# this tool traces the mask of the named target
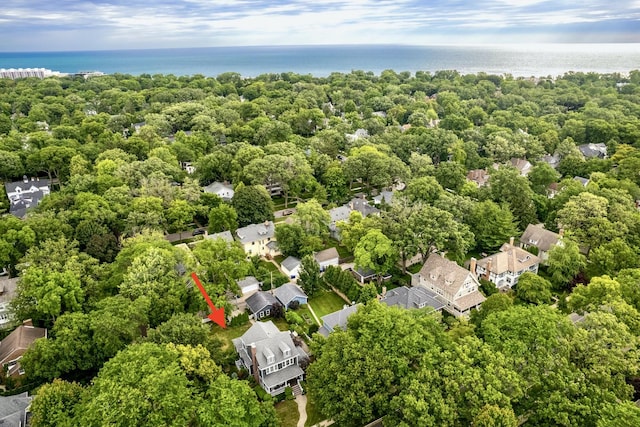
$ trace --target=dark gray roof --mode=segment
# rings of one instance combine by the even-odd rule
[[[560,235],[549,230],[546,230],[542,224],[535,225],[530,223],[520,238],[520,242],[526,245],[536,246],[539,250],[547,252],[551,249],[551,247],[557,243],[561,236]]]
[[[374,199],[374,203],[378,204],[382,202],[383,199],[386,204],[391,204],[393,200],[395,194],[391,191],[382,191],[381,193],[373,198]]]
[[[307,296],[302,289],[298,286],[292,283],[287,283],[275,289],[274,292],[275,297],[285,306],[288,306],[294,299],[298,297],[307,298]]]
[[[263,310],[265,307],[272,306],[277,303],[276,299],[271,293],[262,291],[258,291],[246,299],[246,304],[252,313],[256,314]]]
[[[9,212],[14,215],[20,218],[24,217],[28,209],[37,206],[42,198],[50,193],[50,182],[47,178],[28,181],[20,181],[5,183],[5,187],[10,203]]]
[[[606,144],[602,143],[590,143],[588,144],[583,144],[578,146],[578,148],[583,155],[588,158],[606,158],[607,154],[607,148]]]
[[[273,222],[269,221],[265,221],[264,223],[256,224],[251,224],[245,227],[237,229],[236,233],[241,243],[248,243],[256,241],[263,240],[274,237],[274,233],[275,229]]]
[[[363,217],[365,217],[372,214],[376,214],[380,212],[378,208],[371,206],[366,199],[360,198],[354,198],[349,202],[349,206],[353,211],[357,211],[361,213]]]
[[[28,396],[28,392],[24,392],[24,393],[12,396],[0,396],[0,426],[17,427],[21,427],[26,425],[26,415],[25,410],[31,404],[32,397]]]
[[[332,222],[343,221],[348,221],[351,210],[349,206],[347,205],[343,205],[345,206],[340,206],[329,210],[329,212],[330,218]]]
[[[547,155],[543,156],[541,160],[546,163],[550,165],[553,169],[557,169],[558,166],[561,160],[561,158],[559,154],[556,154],[552,155]]]
[[[348,306],[340,310],[326,315],[321,318],[323,325],[318,332],[326,337],[338,327],[342,329],[342,330],[346,330],[347,321],[348,317],[357,311],[360,304],[356,304],[358,305]]]
[[[436,294],[426,288],[420,287],[415,287],[409,288],[405,286],[392,289],[387,291],[386,296],[379,301],[389,306],[398,306],[407,309],[414,309],[427,307],[431,307],[435,310],[440,310],[446,305],[436,299]]]
[[[288,256],[287,258],[282,261],[281,266],[282,267],[289,271],[293,270],[301,264],[301,260],[297,258],[292,256]]]

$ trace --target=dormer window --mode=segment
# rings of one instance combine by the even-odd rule
[[[283,354],[283,357],[290,357],[291,355],[291,350],[289,346],[285,343],[284,342],[280,342],[279,345],[279,347]]]
[[[263,350],[263,354],[265,358],[268,365],[275,363],[275,356],[273,352],[270,349],[266,348]]]

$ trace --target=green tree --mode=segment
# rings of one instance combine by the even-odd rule
[[[238,217],[237,213],[233,207],[227,204],[222,204],[209,210],[209,217],[208,233],[217,233],[229,230],[233,234],[238,227]]]
[[[517,235],[517,227],[514,221],[513,215],[506,205],[500,205],[490,200],[485,200],[474,205],[474,206],[468,221],[477,243],[477,247],[483,251],[494,251],[499,248],[512,237]]]
[[[616,275],[620,270],[640,267],[640,260],[637,249],[630,247],[623,239],[617,238],[594,249],[589,253],[590,268],[594,273],[594,275]]]
[[[232,201],[232,207],[235,209],[238,216],[238,226],[243,227],[250,224],[255,224],[274,219],[273,214],[273,203],[269,194],[263,186],[238,186],[235,191],[234,197]]]
[[[85,391],[83,387],[74,382],[69,382],[59,379],[54,379],[52,383],[45,384],[39,388],[35,397],[30,406],[31,420],[31,425],[36,426],[49,427],[70,427],[74,425],[75,407],[82,399]]]
[[[551,288],[551,283],[542,277],[530,272],[525,272],[518,278],[518,282],[516,286],[516,295],[519,300],[532,304],[546,304],[550,302],[552,297]]]
[[[330,219],[329,213],[323,209],[321,205],[315,199],[311,199],[305,203],[301,203],[296,206],[296,211],[292,217],[295,225],[296,224],[300,225],[307,235],[322,237],[326,237],[328,235]]]
[[[473,246],[474,238],[472,234],[467,226],[456,221],[450,213],[434,207],[424,205],[411,214],[408,221],[408,228],[413,231],[415,237],[414,244],[420,254],[425,262],[432,250],[436,249],[440,251],[451,251],[455,256],[460,257],[464,254]]]
[[[586,258],[580,252],[578,245],[565,237],[561,243],[552,247],[548,254],[547,267],[548,271],[551,275],[551,280],[554,285],[562,287],[567,285],[586,267]]]
[[[322,279],[320,275],[320,267],[318,263],[312,255],[305,255],[301,261],[301,267],[297,283],[310,298],[320,290]]]
[[[376,273],[378,277],[378,283],[380,284],[384,275],[390,271],[397,259],[397,252],[394,247],[392,241],[384,235],[381,231],[375,229],[367,232],[359,241],[354,251],[355,261],[355,267],[364,270],[370,270]]]

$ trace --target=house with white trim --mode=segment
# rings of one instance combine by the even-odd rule
[[[254,256],[275,256],[280,254],[275,237],[275,224],[271,221],[265,221],[264,223],[256,224],[251,224],[245,227],[236,229],[236,235],[242,245],[245,252],[249,257]]]
[[[300,366],[301,361],[308,360],[308,356],[304,350],[295,344],[289,331],[280,331],[274,323],[270,322],[257,322],[239,338],[231,340],[240,358],[236,362],[237,367],[246,369],[266,392],[273,396],[283,393],[288,386],[301,391],[300,382],[304,376],[304,372]]]
[[[499,252],[490,256],[476,261],[472,258],[471,268],[478,276],[490,281],[495,284],[498,289],[509,289],[516,285],[520,276],[526,272],[537,274],[540,262],[540,258],[519,247],[514,245],[514,239],[511,238],[510,243],[506,243],[501,247]]]

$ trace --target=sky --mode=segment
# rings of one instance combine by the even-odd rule
[[[562,0],[315,0],[97,0],[89,1],[67,0],[3,0],[0,9],[0,51],[49,51],[232,46],[356,44],[458,45],[525,43],[640,43],[640,1]]]

